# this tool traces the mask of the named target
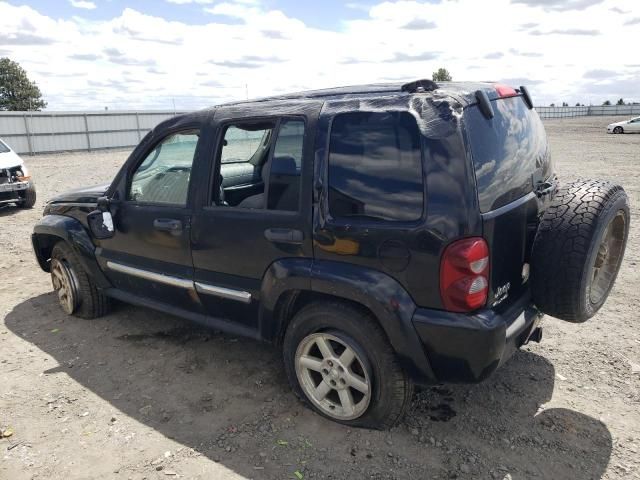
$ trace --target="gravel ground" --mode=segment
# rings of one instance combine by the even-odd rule
[[[128,154],[122,151],[43,156],[27,159],[37,179],[39,200],[34,210],[0,209],[0,246],[4,260],[0,266],[0,426],[9,427],[14,434],[0,441],[0,479],[143,478],[306,478],[360,479],[492,478],[501,480],[523,478],[596,478],[619,479],[640,478],[640,334],[636,323],[640,304],[638,263],[640,259],[638,215],[640,204],[640,135],[606,135],[604,127],[612,118],[584,118],[545,122],[557,168],[564,181],[578,176],[610,179],[623,184],[631,198],[633,222],[625,259],[616,286],[603,310],[586,324],[577,325],[546,318],[544,343],[527,345],[488,381],[478,385],[435,386],[417,393],[404,423],[388,432],[349,429],[325,420],[302,406],[288,388],[279,353],[269,346],[197,328],[179,319],[141,308],[122,306],[106,317],[90,322],[63,316],[51,291],[49,277],[38,269],[31,251],[29,236],[34,222],[40,217],[44,200],[69,188],[109,181]]]

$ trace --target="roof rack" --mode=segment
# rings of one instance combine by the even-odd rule
[[[429,91],[433,91],[437,89],[438,85],[434,81],[426,79],[421,79],[402,85],[401,90],[405,92],[412,93],[421,93]]]

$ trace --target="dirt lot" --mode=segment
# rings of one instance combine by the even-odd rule
[[[640,222],[640,135],[609,136],[603,131],[610,118],[580,119],[546,122],[557,167],[564,181],[578,176],[610,179],[623,184],[631,198],[634,220],[625,259],[616,287],[602,311],[585,325],[575,325],[547,318],[543,343],[526,346],[504,368],[483,384],[470,386],[437,386],[417,393],[404,423],[388,432],[349,429],[323,419],[302,406],[288,388],[278,352],[267,345],[198,329],[179,319],[144,309],[120,305],[110,316],[90,322],[63,316],[51,291],[49,277],[38,269],[29,244],[32,225],[40,216],[45,199],[72,187],[109,181],[128,153],[121,152],[44,156],[28,159],[38,181],[39,202],[31,212],[8,208],[0,210],[0,248],[4,259],[0,266],[0,426],[10,426],[13,436],[0,441],[0,479],[122,478],[127,479],[185,478],[220,479],[255,478],[331,478],[335,479],[480,478],[510,479],[525,478],[640,478],[640,337],[637,318],[640,307]]]

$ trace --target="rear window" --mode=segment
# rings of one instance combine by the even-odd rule
[[[8,147],[1,141],[0,142],[0,153],[5,153],[10,151]]]
[[[356,112],[337,115],[333,121],[330,140],[329,167],[329,210],[332,217],[338,219],[356,219],[390,221],[413,221],[421,218],[424,204],[420,136],[415,118],[410,113],[402,112],[373,113],[369,112]]]
[[[465,113],[465,120],[473,157],[481,213],[496,209],[522,197],[533,190],[534,181],[546,180],[552,172],[552,168],[546,135],[541,120],[535,111],[527,108],[521,97],[512,97],[491,102],[496,116],[492,119],[486,119],[477,106],[469,108]]]

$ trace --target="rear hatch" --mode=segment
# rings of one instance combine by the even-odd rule
[[[482,112],[478,104],[466,108],[464,115],[465,129],[473,160],[484,236],[489,246],[491,262],[488,305],[500,311],[528,292],[528,266],[532,242],[537,228],[539,217],[546,207],[555,189],[556,184],[545,131],[538,114],[527,106],[522,95],[499,97],[492,91],[493,98],[490,102],[494,114],[493,118]]]

